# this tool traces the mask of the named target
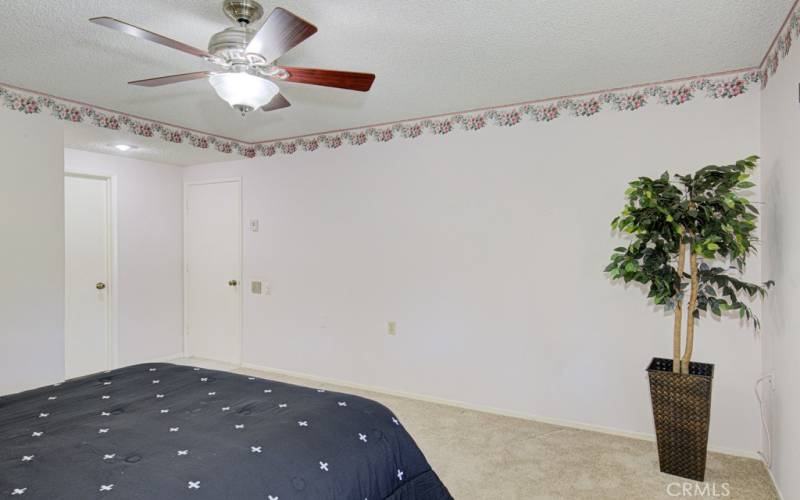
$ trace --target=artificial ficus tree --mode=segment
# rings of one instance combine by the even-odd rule
[[[626,193],[627,202],[621,214],[611,222],[612,229],[629,235],[627,247],[616,248],[605,271],[614,279],[640,283],[649,287],[648,297],[657,305],[663,306],[674,313],[673,346],[673,372],[688,373],[693,350],[695,326],[702,310],[720,317],[733,313],[759,328],[759,320],[744,299],[765,295],[774,282],[755,284],[741,280],[747,257],[755,253],[758,211],[745,192],[755,186],[749,179],[751,171],[756,168],[758,157],[752,156],[731,165],[704,167],[693,174],[672,176],[667,172],[655,179],[640,177],[630,183]],[[686,312],[685,345],[681,354],[684,308]]]

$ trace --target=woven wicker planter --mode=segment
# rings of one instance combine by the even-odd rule
[[[690,374],[673,373],[672,369],[673,363],[672,359],[654,358],[647,370],[649,375],[651,398],[657,438],[660,470],[665,473],[703,482],[705,473],[709,427],[712,385],[714,365],[701,363],[690,363]]]

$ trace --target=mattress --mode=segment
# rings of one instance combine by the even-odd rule
[[[440,500],[452,498],[398,418],[386,406],[362,397],[201,368],[159,363],[132,366],[0,398],[0,497],[27,499],[212,499],[307,500],[342,499]]]

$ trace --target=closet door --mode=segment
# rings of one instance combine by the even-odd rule
[[[241,361],[241,241],[242,237],[241,194],[241,184],[239,180],[226,180],[188,184],[185,190],[186,206],[185,219],[186,295],[186,351],[189,356],[237,364]]]
[[[70,378],[110,369],[109,328],[109,298],[108,289],[110,245],[109,202],[110,190],[109,179],[85,176],[67,175],[65,179],[65,353],[66,377]]]

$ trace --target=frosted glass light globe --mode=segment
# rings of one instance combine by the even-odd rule
[[[279,91],[279,87],[270,80],[254,76],[247,73],[222,73],[209,76],[210,83],[219,97],[227,102],[232,107],[243,114],[260,108],[269,103]]]

